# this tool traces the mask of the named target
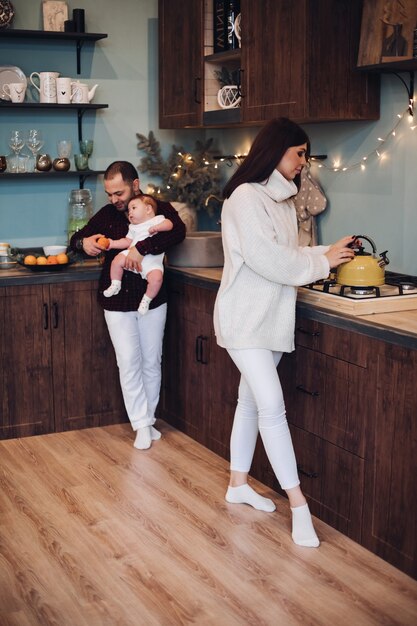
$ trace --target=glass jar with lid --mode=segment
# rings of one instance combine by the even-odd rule
[[[92,216],[93,214],[93,201],[91,191],[87,189],[77,189],[71,191],[68,200],[68,242],[73,235],[84,227]]]

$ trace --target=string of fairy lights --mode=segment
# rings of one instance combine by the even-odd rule
[[[388,155],[388,147],[391,140],[396,137],[398,128],[403,121],[407,119],[409,123],[409,127],[410,131],[414,131],[417,126],[414,122],[414,100],[410,97],[407,109],[402,113],[397,114],[397,118],[396,122],[389,132],[382,136],[377,137],[377,145],[358,160],[352,163],[345,163],[340,159],[334,159],[332,164],[326,164],[322,161],[328,157],[325,155],[310,156],[310,165],[336,173],[343,173],[358,170],[365,171],[371,159],[375,158],[381,161],[385,159]],[[203,156],[199,165],[200,167],[204,167],[218,169],[219,165],[225,164],[230,167],[236,162],[241,163],[248,154],[233,154],[207,157]],[[179,160],[171,173],[170,179],[175,185],[175,180],[184,174],[182,173],[194,165],[194,158],[192,154],[178,152],[178,156]],[[161,193],[161,188],[157,186],[152,185],[154,192]],[[169,182],[166,186],[168,190],[172,187]]]

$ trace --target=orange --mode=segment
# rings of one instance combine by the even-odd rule
[[[57,255],[56,258],[58,264],[67,264],[69,261],[68,255],[65,253],[61,253]]]
[[[36,264],[39,265],[45,265],[47,264],[47,260],[45,256],[39,256],[37,259]]]
[[[104,237],[100,237],[97,241],[97,245],[102,249],[106,251],[109,245],[109,241],[108,238]]]
[[[58,263],[56,255],[49,255],[47,258],[47,264],[56,264]]]
[[[37,263],[36,257],[33,255],[28,255],[24,257],[24,264],[31,265],[36,265]]]

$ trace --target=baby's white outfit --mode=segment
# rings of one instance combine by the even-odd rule
[[[158,215],[146,221],[139,224],[130,224],[126,237],[133,239],[130,247],[135,246],[137,242],[152,236],[149,232],[149,228],[162,223],[166,218],[162,215]],[[163,261],[164,257],[164,253],[154,255],[149,253],[143,257],[142,264],[142,269],[139,273],[135,270],[128,270],[140,274],[145,280],[148,273],[151,271],[156,269],[162,272],[164,271]],[[129,252],[129,249],[120,251],[123,255],[127,256]]]

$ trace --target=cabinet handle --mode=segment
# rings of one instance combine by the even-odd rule
[[[56,302],[54,302],[52,306],[53,316],[53,327],[54,329],[58,328],[59,318],[58,312],[59,314],[58,303]]]
[[[242,92],[241,88],[242,80],[243,75],[244,71],[243,69],[239,68],[238,72],[238,76],[237,85],[238,95],[242,98],[246,97],[245,96]]]
[[[297,465],[297,467],[298,473],[309,478],[318,478],[319,474],[316,472],[309,472],[304,470],[301,466]]]
[[[197,362],[201,362],[201,336],[197,336],[195,342],[195,357]]]
[[[319,392],[317,391],[310,391],[306,389],[303,385],[297,385],[296,388],[297,390],[302,392],[313,397],[317,397],[319,396]]]
[[[201,99],[199,99],[199,88],[201,80],[198,76],[194,80],[194,100],[197,104],[201,104]]]
[[[206,365],[208,364],[208,360],[205,360],[204,353],[204,343],[202,342],[207,342],[208,338],[205,336],[200,336],[200,340],[201,350],[200,357],[201,355],[200,362],[201,364]]]
[[[49,320],[48,305],[49,304],[45,303],[43,305],[43,329],[46,330],[47,330],[49,325]]]
[[[302,327],[297,327],[296,330],[300,333],[306,335],[308,335],[312,337],[316,337],[320,336],[320,332],[318,331],[313,332],[306,330]]]

